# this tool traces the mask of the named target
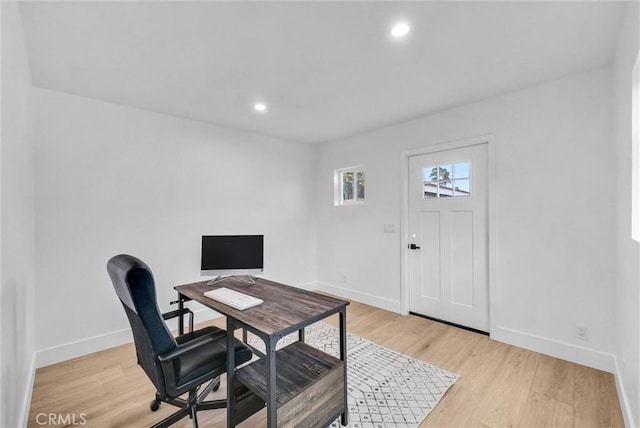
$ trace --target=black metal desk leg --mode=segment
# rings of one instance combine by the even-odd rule
[[[266,356],[268,365],[267,376],[267,416],[268,428],[277,428],[277,416],[276,393],[276,340],[270,337],[266,342]]]
[[[347,349],[346,326],[346,308],[339,312],[340,338],[340,358],[344,363],[344,412],[341,416],[341,424],[345,427],[348,423],[348,408],[347,391],[348,393],[347,384]]]
[[[179,315],[178,326],[178,334],[183,336],[184,332],[184,320],[182,311],[184,308],[184,301],[182,296],[179,292],[178,295],[178,308],[180,316]]]
[[[226,323],[227,331],[227,365],[226,369],[227,377],[227,428],[235,427],[235,406],[234,387],[233,387],[235,375],[235,360],[234,341],[235,321],[233,318],[227,317]]]

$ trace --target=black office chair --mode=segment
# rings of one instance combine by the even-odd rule
[[[226,370],[226,351],[227,331],[213,326],[194,331],[174,338],[167,327],[157,305],[154,279],[151,271],[145,263],[135,257],[128,255],[118,255],[108,260],[107,269],[116,292],[124,308],[133,332],[138,362],[156,388],[156,397],[151,404],[151,410],[156,411],[162,401],[182,408],[179,411],[159,422],[153,428],[167,427],[188,415],[192,418],[194,428],[198,426],[196,411],[203,410],[225,408],[227,400],[203,401],[208,394],[219,387],[220,382],[219,378]],[[236,339],[235,350],[235,364],[240,365],[252,359],[252,351]],[[236,399],[247,398],[252,394],[238,385]],[[258,400],[255,410],[265,405]],[[237,422],[247,417],[234,416]],[[179,397],[188,392],[187,400]],[[209,382],[199,394],[199,388]]]

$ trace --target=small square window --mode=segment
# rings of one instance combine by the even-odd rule
[[[335,188],[334,194],[335,196],[334,205],[351,205],[364,203],[365,195],[365,173],[362,166],[354,167],[339,169],[334,171],[334,184]]]

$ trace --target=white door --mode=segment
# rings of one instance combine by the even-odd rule
[[[409,261],[410,311],[416,313],[483,331],[489,332],[488,285],[487,143],[414,156],[409,157],[409,248]]]

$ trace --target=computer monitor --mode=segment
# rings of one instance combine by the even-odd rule
[[[206,276],[211,276],[218,275],[218,277],[227,276],[244,275],[248,277],[263,273],[264,263],[263,259],[264,251],[264,235],[202,235],[201,268],[201,275]]]

